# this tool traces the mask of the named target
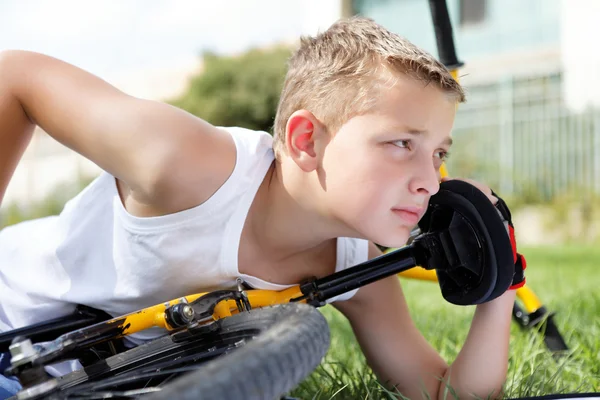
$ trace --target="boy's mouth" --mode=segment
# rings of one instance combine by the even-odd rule
[[[411,206],[413,207],[396,207],[392,209],[392,212],[400,217],[405,220],[408,224],[416,225],[423,215],[425,211],[425,208],[417,207]]]

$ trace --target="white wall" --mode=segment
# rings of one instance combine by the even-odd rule
[[[600,24],[598,20],[600,13],[600,0],[562,0],[561,7],[561,40],[562,64],[564,71],[564,92],[567,103],[573,110],[581,111],[590,106],[600,107],[600,48],[596,40],[600,37]]]

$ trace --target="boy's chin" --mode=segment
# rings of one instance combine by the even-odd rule
[[[380,233],[376,235],[370,240],[380,246],[390,248],[397,248],[405,246],[410,236],[410,231],[407,227],[406,232],[397,232],[391,233],[387,235],[383,235]]]

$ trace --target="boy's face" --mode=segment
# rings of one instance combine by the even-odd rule
[[[439,190],[439,169],[451,145],[450,134],[454,119],[456,103],[450,100],[448,96],[432,85],[424,87],[423,83],[407,78],[402,78],[393,88],[382,92],[379,103],[370,113],[349,119],[330,140],[322,154],[321,173],[324,177],[325,197],[329,212],[356,235],[386,246],[397,247],[405,244],[412,230],[425,211],[430,197]]]

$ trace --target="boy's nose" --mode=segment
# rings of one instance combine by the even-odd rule
[[[439,180],[439,173],[438,171],[430,160],[429,165],[424,163],[416,169],[410,184],[409,188],[413,193],[417,193],[429,196],[436,194],[439,190],[440,185]]]

